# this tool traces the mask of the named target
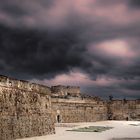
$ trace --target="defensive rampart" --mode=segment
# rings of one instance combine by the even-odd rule
[[[108,101],[102,100],[98,97],[93,97],[81,95],[79,87],[65,86],[58,85],[58,86],[49,87],[29,82],[6,77],[4,76],[0,76],[0,140],[13,140],[19,138],[38,136],[50,134],[55,134],[55,128],[54,123],[64,123],[85,122],[102,121],[107,119],[114,120],[140,120],[140,100],[110,100]]]
[[[52,134],[55,132],[54,123],[52,115],[51,105],[50,90],[48,87],[30,83],[25,81],[21,81],[14,79],[9,78],[2,76],[0,78],[0,140],[13,140],[17,138],[30,137],[35,136],[39,136],[48,134]]]
[[[52,107],[54,114],[54,118],[56,122],[63,122],[67,123],[80,122],[89,122],[96,121],[107,120],[107,111],[106,104],[103,100],[97,101],[93,99],[91,100],[89,99],[85,99],[77,98],[77,100],[75,99],[60,99],[52,98]]]
[[[108,102],[108,114],[110,119],[117,120],[140,120],[140,100],[127,100],[123,99],[125,100],[115,100]]]

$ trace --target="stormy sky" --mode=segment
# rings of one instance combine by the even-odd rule
[[[23,79],[48,85],[48,86],[61,84],[64,85],[73,85],[80,86],[83,93],[105,97],[112,95],[116,98],[140,98],[140,0],[81,0],[5,0],[1,0],[0,5],[0,74],[14,77],[19,79]]]

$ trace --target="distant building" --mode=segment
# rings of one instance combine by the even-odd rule
[[[59,85],[55,86],[52,86],[51,88],[52,96],[55,96],[58,97],[56,96],[63,97],[69,96],[74,97],[80,97],[80,87],[74,86],[68,86]]]

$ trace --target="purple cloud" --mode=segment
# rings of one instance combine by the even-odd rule
[[[140,4],[138,0],[131,0],[125,1],[119,0],[115,1],[109,0],[76,0],[78,1],[70,0],[46,0],[32,0],[30,1],[26,0],[22,1],[16,0],[6,0],[0,3],[0,44],[1,48],[0,55],[0,62],[1,74],[11,75],[20,78],[36,81],[45,84],[66,84],[82,86],[82,91],[92,94],[97,94],[103,96],[110,94],[112,94],[117,97],[127,96],[132,98],[136,98],[140,97],[138,92],[140,89],[138,84],[140,77],[140,48],[139,44],[140,30],[140,10],[139,8]]]

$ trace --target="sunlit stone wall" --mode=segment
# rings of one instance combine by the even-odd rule
[[[89,122],[98,121],[107,120],[107,111],[106,102],[102,101],[103,100],[97,101],[93,99],[89,100],[91,99],[60,99],[52,98],[52,107],[54,115],[54,118],[56,122],[68,123],[81,122]]]
[[[2,76],[0,78],[0,140],[12,140],[17,138],[21,138],[28,137],[45,135],[49,134],[53,134],[55,131],[54,124],[51,107],[50,89],[47,87],[23,81],[12,79]]]
[[[113,100],[109,105],[109,109],[112,114],[111,115],[111,119],[116,120],[140,120],[140,100]]]

